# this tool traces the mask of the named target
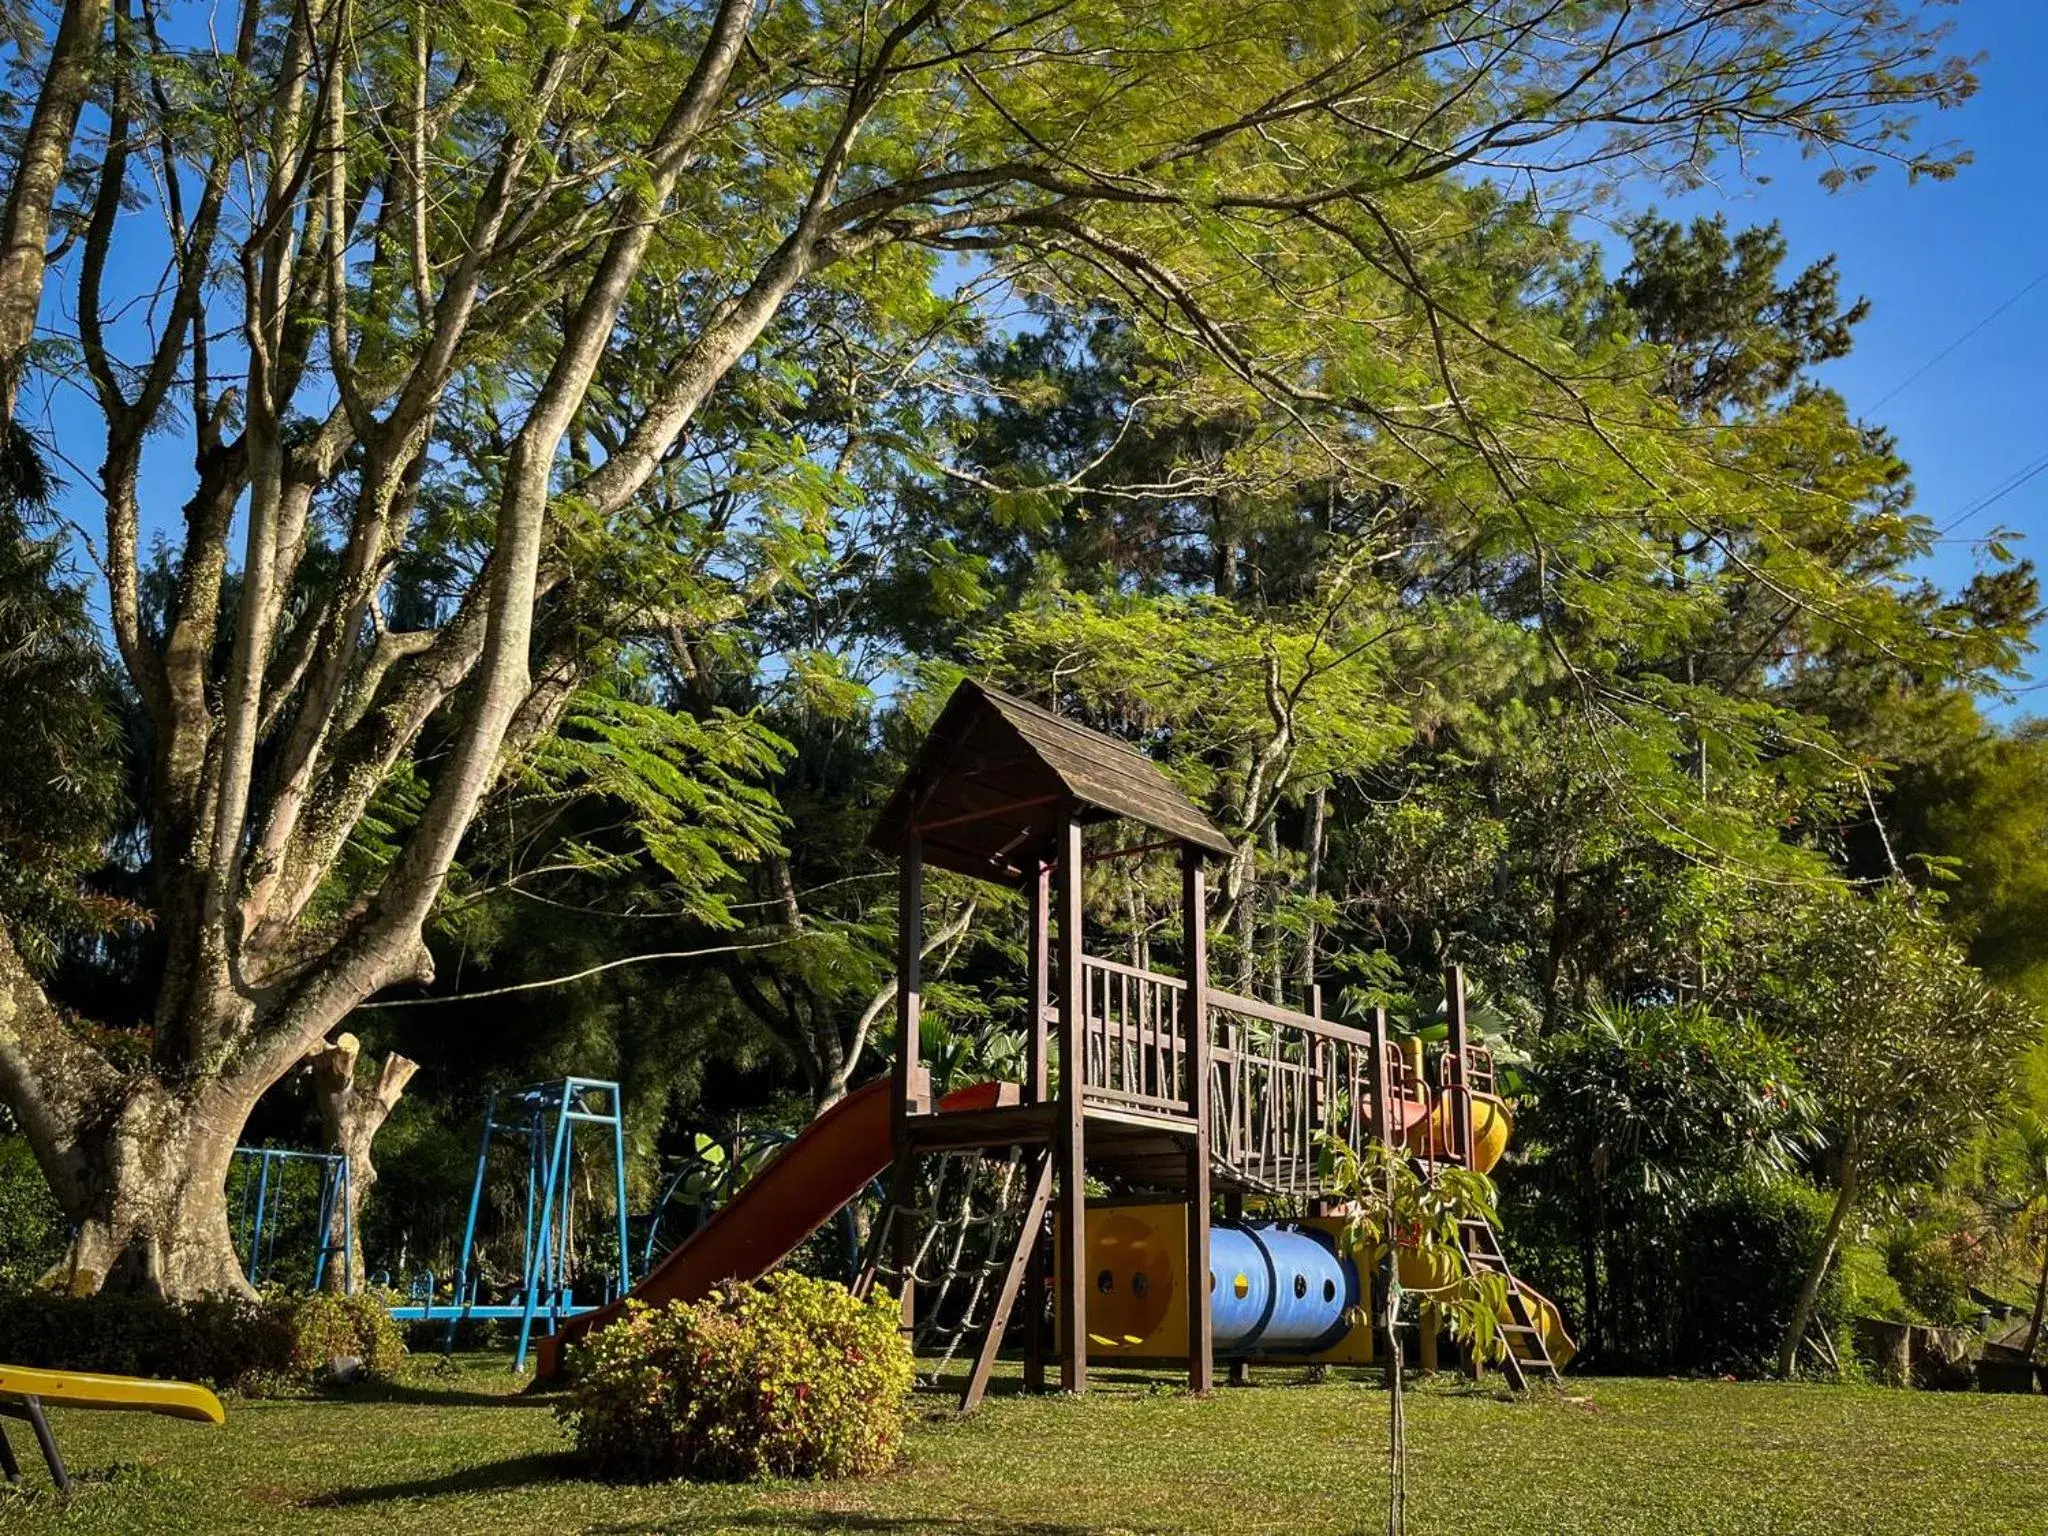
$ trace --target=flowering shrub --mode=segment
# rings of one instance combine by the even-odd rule
[[[898,1332],[898,1307],[883,1294],[860,1302],[843,1285],[780,1271],[758,1284],[717,1292],[698,1304],[672,1303],[659,1310],[629,1302],[625,1318],[595,1334],[575,1355],[576,1383],[560,1414],[571,1426],[579,1453],[599,1477],[648,1482],[675,1478],[732,1481],[769,1477],[848,1477],[884,1471],[897,1455],[913,1373],[912,1355]]]
[[[354,1361],[362,1378],[389,1382],[397,1377],[405,1350],[402,1332],[387,1310],[392,1297],[387,1293],[370,1291],[347,1296],[326,1292],[313,1293],[286,1301],[292,1332],[292,1366],[294,1375],[318,1383],[334,1375],[337,1362]]]

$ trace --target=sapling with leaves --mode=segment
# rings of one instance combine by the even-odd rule
[[[1390,1434],[1389,1447],[1389,1534],[1404,1536],[1406,1525],[1406,1451],[1401,1332],[1405,1300],[1411,1294],[1421,1299],[1423,1327],[1442,1326],[1479,1361],[1499,1360],[1507,1346],[1497,1324],[1507,1305],[1506,1280],[1500,1274],[1475,1270],[1462,1240],[1461,1225],[1469,1220],[1495,1220],[1495,1190],[1487,1175],[1456,1166],[1433,1167],[1428,1173],[1402,1150],[1374,1139],[1360,1152],[1338,1137],[1325,1136],[1318,1156],[1325,1189],[1352,1212],[1341,1241],[1370,1297],[1372,1275],[1379,1275],[1384,1307],[1375,1323],[1389,1345]],[[1400,1273],[1409,1265],[1423,1285],[1404,1285]]]

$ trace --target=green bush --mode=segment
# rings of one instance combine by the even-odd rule
[[[354,1357],[373,1380],[395,1377],[404,1346],[381,1296],[269,1295],[260,1299],[220,1296],[174,1303],[150,1296],[112,1293],[80,1297],[28,1290],[0,1304],[0,1361],[18,1365],[195,1381],[220,1389],[247,1393],[325,1381],[337,1357]]]
[[[1930,1224],[1910,1223],[1885,1232],[1880,1244],[1887,1268],[1905,1302],[1922,1321],[1939,1326],[1962,1324],[1973,1320],[1978,1309],[1969,1292],[1980,1267],[1972,1262],[1974,1245],[1968,1233],[1945,1232]]]
[[[293,1336],[292,1359],[293,1375],[315,1383],[333,1376],[336,1363],[347,1358],[357,1361],[362,1375],[374,1381],[396,1380],[405,1351],[403,1332],[388,1312],[389,1294],[373,1290],[347,1296],[323,1292],[293,1297],[287,1303]]]
[[[1870,1318],[1898,1322],[1918,1321],[1886,1263],[1885,1256],[1878,1249],[1864,1245],[1845,1247],[1838,1263],[1843,1276],[1845,1316],[1849,1319]]]
[[[177,1304],[145,1295],[107,1294],[79,1297],[33,1291],[9,1298],[0,1308],[0,1361],[18,1365],[198,1381],[225,1390],[249,1390],[290,1375],[292,1367],[293,1337],[288,1310],[275,1302],[224,1296]]]
[[[1518,1256],[1533,1259],[1532,1272],[1561,1287],[1588,1348],[1589,1361],[1603,1371],[1723,1369],[1722,1359],[1748,1350],[1748,1342],[1699,1337],[1691,1311],[1723,1313],[1719,1299],[1690,1285],[1689,1237],[1698,1218],[1726,1222],[1736,1213],[1718,1209],[1729,1187],[1787,1177],[1809,1135],[1810,1108],[1788,1050],[1745,1017],[1725,1017],[1695,1006],[1599,1006],[1534,1045],[1515,1132],[1527,1171],[1509,1201],[1548,1208],[1550,1214],[1535,1223],[1515,1215]],[[1740,1248],[1748,1237],[1724,1229],[1718,1236]]]
[[[1676,1366],[1684,1370],[1759,1374],[1771,1368],[1807,1271],[1823,1242],[1830,1206],[1826,1196],[1797,1180],[1740,1179],[1690,1215],[1684,1230],[1680,1285],[1681,1347]],[[1832,1328],[1845,1314],[1841,1265],[1832,1265],[1816,1308],[1823,1326]]]
[[[764,1477],[846,1477],[884,1471],[897,1455],[914,1367],[894,1303],[881,1294],[864,1303],[836,1283],[782,1271],[755,1285],[718,1292],[698,1304],[673,1303],[659,1311],[630,1303],[625,1318],[597,1333],[575,1356],[578,1378],[561,1415],[572,1427],[578,1451],[597,1475],[608,1479],[740,1481]]]

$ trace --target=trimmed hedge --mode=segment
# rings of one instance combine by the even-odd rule
[[[365,1375],[386,1380],[395,1374],[404,1346],[379,1296],[273,1295],[257,1299],[223,1295],[187,1302],[170,1302],[146,1295],[104,1293],[83,1298],[29,1290],[0,1298],[0,1361],[18,1365],[196,1381],[223,1390],[251,1393],[286,1385],[321,1383],[330,1376],[333,1360],[345,1356],[360,1360]]]
[[[898,1306],[882,1293],[860,1302],[844,1286],[785,1271],[756,1284],[715,1293],[699,1304],[672,1303],[658,1311],[630,1302],[624,1319],[598,1332],[574,1354],[577,1376],[570,1399],[557,1413],[572,1427],[578,1452],[597,1477],[623,1481],[739,1481],[770,1477],[837,1478],[875,1473],[890,1467],[898,1454],[915,1363],[900,1334]]]

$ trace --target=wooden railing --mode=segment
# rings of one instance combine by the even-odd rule
[[[1246,997],[1211,990],[1208,999],[1211,1149],[1216,1161],[1255,1188],[1281,1194],[1313,1194],[1322,1188],[1319,1167],[1326,1132],[1359,1151],[1378,1131],[1370,1032]],[[1087,1102],[1183,1122],[1189,1117],[1189,1048],[1184,980],[1088,956],[1083,961],[1083,1094]],[[1397,1049],[1382,1042],[1381,1072],[1391,1106],[1422,1103],[1424,1092]]]
[[[1212,1149],[1216,1160],[1256,1188],[1281,1194],[1312,1194],[1322,1187],[1319,1167],[1326,1133],[1361,1150],[1373,1128],[1372,1036],[1368,1032],[1227,992],[1210,994],[1213,1040],[1211,1056]]]
[[[1085,956],[1082,962],[1084,1075],[1085,1099],[1168,1117],[1187,1118],[1189,1043],[1185,1017],[1186,983],[1180,979],[1105,960]]]

